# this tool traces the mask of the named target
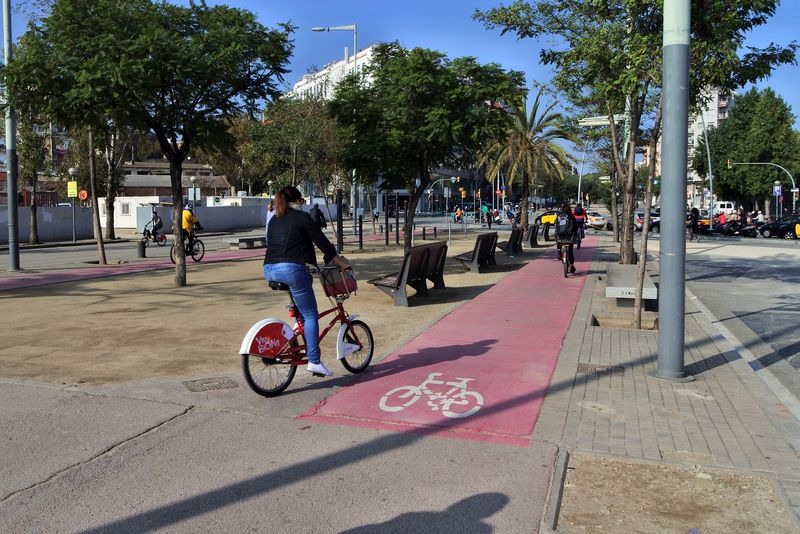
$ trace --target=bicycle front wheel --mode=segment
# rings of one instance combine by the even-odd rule
[[[145,248],[148,247],[149,243],[150,240],[148,236],[145,235],[142,239],[141,241],[144,243]]]
[[[191,252],[191,256],[193,261],[197,262],[201,261],[204,256],[205,250],[203,242],[197,239],[195,239],[193,243],[193,247]]]
[[[173,244],[170,250],[170,259],[173,264],[176,264],[177,260],[177,247],[180,246],[176,243],[173,243]]]
[[[367,324],[360,320],[355,320],[350,322],[343,339],[345,344],[359,346],[360,348],[349,354],[341,360],[342,365],[351,373],[359,373],[365,370],[371,361],[374,349],[374,341],[372,333]]]
[[[296,371],[296,366],[291,364],[291,358],[266,358],[244,354],[242,358],[243,374],[248,385],[255,393],[267,397],[277,396],[287,388],[294,378]],[[293,346],[298,344],[294,339]]]

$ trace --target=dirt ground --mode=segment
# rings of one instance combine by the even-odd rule
[[[4,317],[0,342],[0,378],[27,379],[59,384],[99,384],[162,378],[190,378],[237,372],[240,365],[238,351],[242,338],[252,324],[265,317],[278,317],[290,322],[285,309],[286,294],[268,289],[262,275],[260,257],[235,261],[188,265],[188,288],[173,288],[173,271],[166,270],[0,292],[0,316]],[[359,292],[345,303],[347,311],[357,314],[370,325],[376,341],[375,362],[446,314],[488,288],[542,251],[512,258],[497,252],[498,268],[479,274],[472,273],[451,257],[472,248],[475,237],[471,234],[467,240],[454,238],[449,249],[445,275],[446,291],[432,291],[430,297],[411,298],[411,307],[396,307],[391,298],[365,281],[400,269],[401,248],[370,244],[372,252],[347,253],[359,278]],[[323,359],[335,358],[335,330],[323,342]],[[324,309],[328,301],[315,281],[319,308]]]
[[[619,459],[583,453],[577,453],[570,456],[558,525],[558,532],[688,533],[696,531],[703,534],[746,532],[788,533],[798,531],[768,477],[699,467],[693,468],[674,465]]]

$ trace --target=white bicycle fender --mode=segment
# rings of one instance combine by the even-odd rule
[[[294,339],[295,333],[290,325],[279,319],[270,318],[258,322],[251,327],[245,336],[242,342],[239,353],[242,355],[250,354],[251,355],[272,357],[276,355]]]
[[[347,324],[343,324],[339,330],[337,338],[337,359],[341,360],[361,348],[357,345],[347,344],[344,339],[347,328]],[[348,319],[352,320],[358,317],[358,315],[350,315]]]

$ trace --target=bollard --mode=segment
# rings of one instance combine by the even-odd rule
[[[359,246],[359,250],[363,250],[363,216],[359,215],[358,220],[358,230]]]
[[[433,227],[434,239],[437,239],[437,227],[435,226]]]
[[[426,228],[424,225],[422,228],[422,240],[425,241],[426,239]]]
[[[379,227],[379,233],[382,234],[384,233],[384,228],[383,224],[380,224]]]
[[[137,249],[137,254],[138,258],[146,258],[146,243],[144,239],[143,239],[138,242]]]

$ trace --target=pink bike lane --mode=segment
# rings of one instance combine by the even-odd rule
[[[365,372],[359,380],[332,395],[299,417],[317,422],[398,431],[421,431],[439,436],[524,446],[528,444],[555,367],[564,337],[570,324],[594,254],[596,238],[586,238],[581,249],[575,251],[577,274],[565,279],[554,250],[531,262],[477,297],[459,307],[414,339]]]

